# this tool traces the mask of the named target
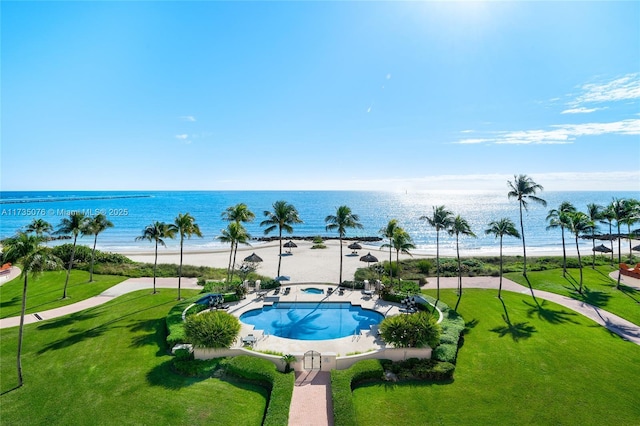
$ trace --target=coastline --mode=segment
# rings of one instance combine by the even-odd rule
[[[290,280],[282,283],[337,283],[339,278],[340,247],[338,239],[325,241],[326,249],[311,249],[313,242],[296,240],[297,248],[293,248],[290,253],[283,247],[280,275],[290,276]],[[241,264],[244,258],[254,253],[262,258],[263,262],[258,263],[257,273],[275,278],[278,274],[278,263],[279,245],[277,241],[251,246],[239,247],[235,264]],[[356,269],[368,266],[365,262],[360,261],[360,257],[370,253],[381,261],[388,260],[389,252],[386,248],[381,250],[379,246],[365,245],[355,254],[347,247],[350,241],[343,241],[343,280],[352,280]],[[197,266],[206,266],[226,269],[229,263],[229,248],[224,249],[194,250],[184,250],[182,263]],[[116,251],[135,261],[150,263],[154,263],[154,250],[142,252]],[[180,251],[159,248],[158,253],[158,263],[179,263]],[[552,256],[562,256],[562,249],[551,250],[547,248],[533,249],[527,247],[527,257]],[[412,256],[401,254],[399,259],[435,259],[436,255],[435,251],[416,251],[411,252]],[[461,252],[461,257],[494,257],[499,255],[499,246],[492,252],[472,253],[468,250]],[[522,255],[522,247],[502,251],[504,256]],[[567,246],[567,256],[576,258],[575,246],[571,247]],[[441,250],[440,257],[455,257],[455,250],[452,254]],[[592,251],[580,253],[584,258],[590,258]],[[395,250],[393,256],[394,261],[396,257]]]

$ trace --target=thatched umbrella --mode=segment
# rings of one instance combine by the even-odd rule
[[[245,258],[244,259],[245,262],[257,263],[262,261],[264,260],[254,253],[251,254],[251,255]]]
[[[631,248],[633,249],[631,250],[636,251],[640,251],[640,245],[637,245]]]
[[[290,240],[283,245],[284,247],[289,249],[288,252],[289,253],[291,253],[291,248],[294,248],[298,246],[291,240]]]
[[[361,257],[360,260],[360,261],[367,262],[368,266],[369,266],[370,263],[378,262],[378,259],[369,252],[368,254]]]
[[[602,244],[598,246],[597,246],[592,249],[594,252],[609,253],[613,251],[608,247],[607,247]]]
[[[357,250],[363,249],[362,248],[362,247],[359,243],[355,242],[349,245],[348,244],[348,248],[352,250],[352,254],[357,254]]]

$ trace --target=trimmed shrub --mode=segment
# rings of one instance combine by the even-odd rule
[[[427,276],[433,267],[433,265],[431,261],[426,259],[421,259],[416,262],[416,266],[419,271]]]
[[[184,328],[184,323],[182,319],[182,313],[188,306],[196,301],[201,296],[196,296],[181,301],[171,308],[166,318],[167,331],[168,333],[166,341],[169,348],[171,348],[177,344],[183,343],[187,343],[187,340]]]
[[[393,344],[396,347],[420,347],[427,345],[434,348],[440,340],[441,327],[437,322],[438,318],[425,311],[421,311],[417,313],[409,315],[397,315],[385,318],[381,323],[379,329],[382,337],[385,342]]]
[[[212,377],[214,373],[218,368],[222,358],[216,358],[209,360],[197,360],[193,358],[193,354],[186,350],[181,349],[176,352],[175,356],[172,360],[172,367],[175,372],[183,376],[205,378]]]
[[[283,374],[277,371],[274,364],[267,360],[246,356],[236,356],[238,357],[228,358],[223,361],[224,366],[227,373],[253,382],[263,386],[270,391],[270,395],[263,423],[263,426],[278,426],[288,424],[288,418],[289,410],[295,379],[294,373]]]
[[[240,331],[241,326],[238,318],[226,312],[220,311],[204,312],[198,315],[192,315],[187,317],[184,324],[185,334],[188,340],[196,347],[217,348],[228,348],[232,345]]]
[[[451,380],[456,367],[448,362],[442,362],[432,359],[425,359],[411,358],[407,360],[384,364],[385,370],[389,370],[402,379],[410,380],[414,379],[436,381],[444,381]]]
[[[356,425],[356,419],[352,393],[353,388],[364,381],[375,379],[376,380],[382,379],[384,372],[381,361],[376,359],[358,361],[350,369],[342,370],[331,370],[331,388],[333,403],[334,424],[337,426]]]

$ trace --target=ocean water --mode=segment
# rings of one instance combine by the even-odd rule
[[[432,206],[443,205],[468,220],[477,238],[461,237],[459,246],[465,255],[483,254],[497,251],[498,241],[484,232],[490,221],[508,217],[519,227],[518,201],[507,199],[507,190],[503,192],[480,192],[440,191],[404,193],[365,191],[150,191],[118,191],[0,192],[0,238],[7,238],[36,218],[44,218],[56,228],[62,218],[75,210],[88,214],[105,213],[115,226],[98,235],[98,249],[114,251],[152,251],[154,245],[145,241],[134,241],[145,226],[157,220],[171,223],[178,213],[192,213],[200,227],[204,237],[187,240],[184,246],[190,250],[217,249],[227,247],[215,239],[228,224],[221,220],[221,214],[227,207],[243,202],[257,215],[255,221],[245,225],[252,237],[265,236],[260,223],[264,219],[263,210],[270,210],[274,201],[284,200],[294,205],[304,223],[294,226],[294,236],[337,236],[325,230],[324,217],[334,213],[339,205],[348,205],[359,217],[364,229],[347,231],[350,237],[379,236],[379,231],[391,219],[395,218],[412,237],[419,253],[435,254],[436,242],[435,230],[419,217],[432,213]],[[544,191],[539,195],[547,201],[547,208],[532,203],[524,216],[528,255],[543,251],[561,252],[560,230],[546,230],[546,216],[549,210],[556,207],[563,201],[570,201],[580,210],[585,210],[588,203],[609,204],[613,198],[640,198],[640,192],[592,192],[588,191],[562,192]],[[455,254],[455,238],[440,232],[440,247],[443,254]],[[505,253],[520,253],[521,241],[514,238],[504,238]],[[584,240],[580,242],[583,253],[591,252],[591,242]],[[179,248],[178,240],[168,240],[168,249]],[[573,236],[567,235],[568,247],[575,252]],[[81,244],[93,244],[91,236],[78,239]],[[608,233],[608,226],[600,225],[600,232]]]

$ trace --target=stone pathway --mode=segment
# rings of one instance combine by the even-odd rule
[[[312,371],[308,371],[296,372],[296,379],[289,411],[289,426],[333,426],[333,412],[330,379],[330,372]]]

